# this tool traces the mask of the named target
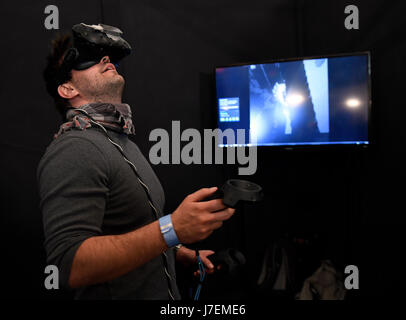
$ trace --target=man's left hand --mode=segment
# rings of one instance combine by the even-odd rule
[[[187,267],[197,262],[196,259],[196,254],[194,250],[189,249],[184,246],[183,246],[178,250],[177,254],[176,259],[185,266]],[[208,274],[212,274],[215,270],[214,266],[208,257],[216,252],[209,250],[199,250],[199,254],[202,262],[204,264],[206,273]],[[193,275],[197,276],[201,273],[199,271],[195,271]]]

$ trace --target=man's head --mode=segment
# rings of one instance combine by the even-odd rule
[[[71,79],[59,85],[57,89],[59,96],[67,100],[72,107],[78,107],[87,103],[98,102],[121,103],[122,94],[125,82],[123,77],[118,73],[114,65],[110,61],[109,56],[104,56],[99,63],[83,70],[71,70]]]
[[[68,108],[75,107],[94,102],[100,102],[121,103],[122,94],[125,82],[123,77],[119,75],[115,67],[121,59],[131,52],[131,46],[121,37],[122,33],[118,28],[105,25],[87,25],[82,23],[72,27],[72,34],[60,35],[52,41],[52,49],[47,59],[47,65],[44,71],[44,76],[48,92],[54,99],[59,112],[64,116]]]

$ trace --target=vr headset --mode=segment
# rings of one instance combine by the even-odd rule
[[[111,62],[117,66],[121,59],[130,54],[132,49],[128,42],[121,37],[123,33],[119,28],[103,24],[91,25],[82,23],[74,25],[72,28],[73,40],[73,45],[67,52],[61,65],[61,72],[65,74],[73,69],[76,70],[85,70],[100,62],[103,56],[108,56]]]

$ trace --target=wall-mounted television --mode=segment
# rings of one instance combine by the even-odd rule
[[[369,133],[369,123],[371,102],[370,89],[370,52],[289,59],[267,62],[223,66],[215,68],[218,127],[223,132],[228,128],[236,132],[240,129],[245,129],[246,139],[242,145],[273,146],[289,147],[315,145],[366,145],[370,144]],[[224,137],[223,141],[219,140],[219,147],[240,145],[236,140],[229,143]],[[251,130],[251,141],[248,134]]]

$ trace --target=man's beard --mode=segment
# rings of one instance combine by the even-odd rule
[[[85,98],[91,102],[100,102],[121,103],[122,95],[124,87],[125,81],[121,75],[117,75],[108,79],[104,81],[81,83],[81,93]]]

